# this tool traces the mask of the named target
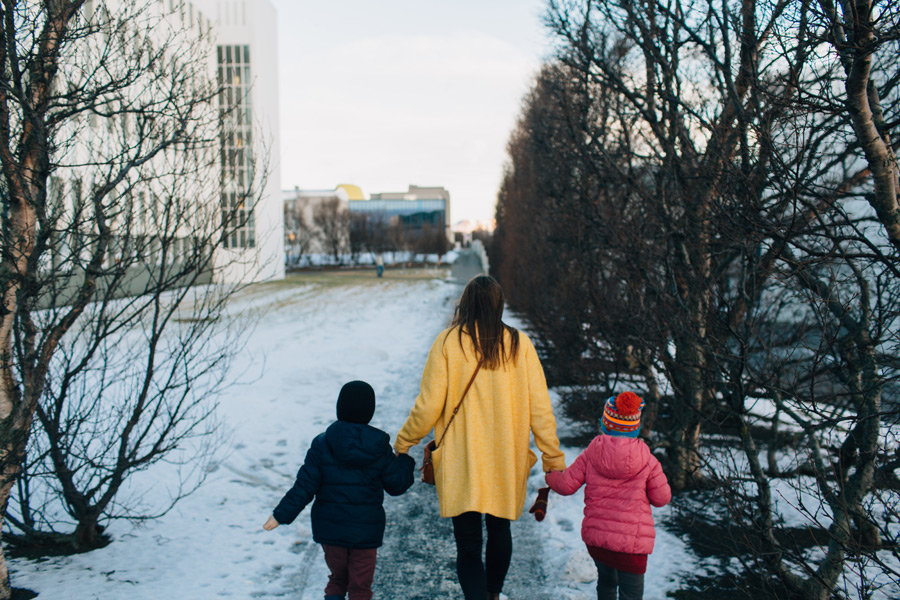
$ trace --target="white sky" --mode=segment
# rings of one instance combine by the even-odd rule
[[[340,183],[358,184],[366,194],[406,190],[408,185],[443,185],[451,193],[451,221],[492,219],[503,166],[507,140],[520,110],[521,102],[548,47],[541,20],[545,0],[271,0],[279,14],[279,46],[282,188],[331,188]]]

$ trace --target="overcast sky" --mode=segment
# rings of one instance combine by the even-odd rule
[[[445,186],[451,193],[451,221],[492,219],[508,137],[541,58],[549,51],[541,20],[545,0],[271,0],[279,12],[279,45],[282,188],[331,188],[340,183],[358,184],[366,194],[405,190],[409,184]]]

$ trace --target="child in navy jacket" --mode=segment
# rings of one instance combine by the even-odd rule
[[[368,425],[375,411],[375,394],[370,385],[361,381],[353,381],[343,385],[337,403],[337,421],[313,440],[293,487],[286,493],[264,525],[267,531],[292,522],[309,502],[315,498],[311,512],[313,539],[323,547],[326,562],[331,572],[325,592],[325,600],[343,600],[348,592],[350,600],[371,600],[377,549],[382,545],[385,526],[384,491],[395,496],[404,493],[413,483],[414,460],[404,453],[396,457],[391,447],[389,434]]]

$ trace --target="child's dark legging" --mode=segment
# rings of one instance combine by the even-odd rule
[[[625,572],[608,566],[595,560],[598,571],[597,596],[599,600],[617,600],[617,587],[618,589],[618,600],[641,600],[643,596],[644,582],[644,575]]]
[[[512,548],[512,543],[509,520],[495,517],[491,515],[484,515],[487,534],[485,561],[482,561],[482,513],[468,512],[452,518],[458,554],[457,563],[458,578],[466,600],[484,600],[488,593],[495,594],[500,593],[510,564]]]

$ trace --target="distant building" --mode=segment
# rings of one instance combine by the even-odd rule
[[[351,184],[340,184],[336,187],[343,190],[347,193],[348,199],[352,201],[361,200],[365,200],[365,196],[359,186]]]
[[[449,192],[442,187],[426,187],[410,186],[407,192],[391,192],[374,194],[367,200],[359,186],[342,184],[333,189],[295,189],[282,191],[283,206],[285,262],[288,266],[301,265],[312,255],[330,255],[334,263],[342,263],[346,254],[351,261],[358,260],[361,254],[404,251],[443,254],[451,243],[449,223]]]
[[[284,278],[283,213],[279,188],[280,176],[277,32],[277,13],[269,0],[193,0],[213,23],[218,81],[223,87],[220,97],[220,109],[227,112],[220,140],[220,161],[221,175],[220,198],[222,210],[237,213],[240,225],[228,234],[223,248],[219,251],[225,279],[244,281]],[[251,186],[263,184],[260,201],[253,206],[243,206],[242,193]],[[260,171],[267,166],[266,179]],[[264,139],[254,139],[257,134]]]
[[[430,231],[442,231],[448,241],[452,241],[452,235],[450,231],[450,194],[444,187],[423,187],[410,185],[407,192],[388,192],[372,194],[370,199],[349,200],[350,213],[365,213],[370,220],[380,221],[389,225],[399,226],[405,231],[411,233]]]

